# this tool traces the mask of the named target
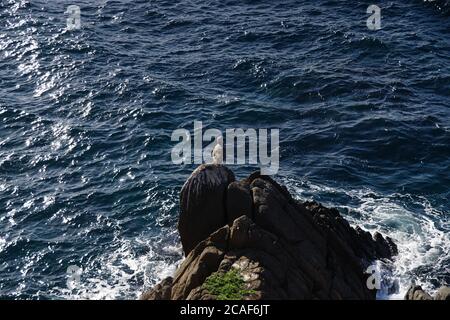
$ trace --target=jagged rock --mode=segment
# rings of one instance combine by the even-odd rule
[[[423,290],[421,286],[412,284],[408,290],[405,296],[405,300],[433,300],[433,298],[428,293]],[[434,297],[434,300],[450,300],[450,288],[446,286],[443,286],[439,288]]]
[[[152,289],[143,294],[140,298],[140,300],[170,300],[171,296],[173,278],[172,277],[168,277],[162,281],[158,284]]]
[[[394,243],[390,237],[388,237],[384,238],[379,232],[375,232],[374,236],[373,237],[375,241],[375,252],[376,252],[378,256],[382,257],[387,258],[393,255],[397,255],[398,253],[396,245]]]
[[[251,193],[249,184],[244,181],[238,182],[236,181],[229,184],[227,192],[227,222],[230,224],[237,218],[243,215],[253,217],[253,206]]]
[[[212,273],[217,270],[227,248],[227,241],[229,230],[227,227],[223,227],[215,232],[205,240],[199,243],[189,254],[178,269],[175,274],[173,281],[171,296],[172,300],[186,299],[192,290],[202,285],[205,279]]]
[[[439,288],[434,298],[436,300],[450,300],[450,288],[446,286],[443,286]]]
[[[427,293],[423,290],[421,286],[417,285],[411,285],[411,286],[408,290],[405,296],[405,300],[433,300],[433,298]]]
[[[250,293],[244,299],[375,299],[376,292],[367,287],[365,269],[373,260],[390,258],[397,250],[393,241],[378,234],[372,235],[359,228],[353,229],[336,209],[330,209],[314,202],[303,203],[292,198],[287,189],[268,177],[255,173],[243,181],[234,182],[234,176],[222,166],[202,166],[191,175],[182,190],[182,204],[180,220],[180,233],[184,250],[188,255],[178,269],[173,279],[165,281],[172,286],[170,291],[164,285],[157,286],[142,297],[149,299],[167,298],[169,291],[171,299],[217,299],[204,286],[205,280],[213,273],[224,274],[233,269],[237,269]],[[220,183],[211,184],[207,176],[220,177]],[[202,220],[209,220],[206,227],[198,225]],[[202,231],[202,237],[193,234]],[[227,198],[222,202],[225,189]],[[226,202],[226,210],[222,207]],[[195,222],[189,221],[190,216]]]
[[[180,215],[178,224],[178,228],[185,256],[201,241],[207,238],[210,234],[226,224],[227,220],[226,215],[226,192],[229,184],[235,180],[233,172],[223,165],[210,164],[199,166],[190,176],[182,188],[180,196]]]

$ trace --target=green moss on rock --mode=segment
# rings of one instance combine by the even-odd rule
[[[252,290],[245,289],[245,282],[243,278],[240,274],[238,270],[233,269],[225,273],[220,273],[216,272],[210,275],[205,281],[203,285],[204,288],[217,297],[218,300],[242,300],[244,297],[256,293]]]

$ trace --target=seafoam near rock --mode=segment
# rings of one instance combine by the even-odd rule
[[[143,299],[217,299],[216,295],[206,289],[205,282],[211,274],[225,274],[231,270],[238,270],[245,284],[246,294],[243,299],[375,299],[376,291],[367,286],[366,267],[376,259],[389,259],[398,252],[396,246],[389,237],[383,237],[380,233],[373,235],[359,228],[352,228],[336,209],[330,209],[314,202],[300,202],[291,197],[287,189],[269,177],[255,173],[246,179],[236,182],[233,173],[222,165],[201,166],[189,177],[181,192],[181,209],[179,225],[180,235],[186,257],[172,278],[168,278],[142,296]]]

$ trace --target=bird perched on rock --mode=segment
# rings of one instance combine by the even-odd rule
[[[219,136],[216,141],[216,144],[212,152],[213,164],[222,164],[223,162],[223,140],[222,136]]]

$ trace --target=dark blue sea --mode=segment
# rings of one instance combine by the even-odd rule
[[[174,165],[171,160],[171,133],[178,128],[193,130],[193,121],[202,121],[205,128],[280,128],[280,169],[275,179],[285,184],[296,198],[335,206],[353,224],[391,236],[399,246],[399,255],[394,261],[392,275],[400,281],[399,293],[379,298],[400,298],[412,280],[431,291],[450,282],[450,8],[446,1],[405,0],[372,2],[368,1],[324,0],[311,1],[193,0],[112,1],[100,0],[52,1],[36,0],[0,0],[0,299],[133,299],[163,278],[172,274],[183,256],[176,228],[180,188],[196,164]],[[368,30],[366,8],[373,3],[381,7],[381,31]],[[68,30],[65,11],[73,3],[81,9],[81,29]],[[83,268],[79,283],[70,289],[67,284],[69,266]],[[252,165],[230,166],[240,178],[258,168]]]

